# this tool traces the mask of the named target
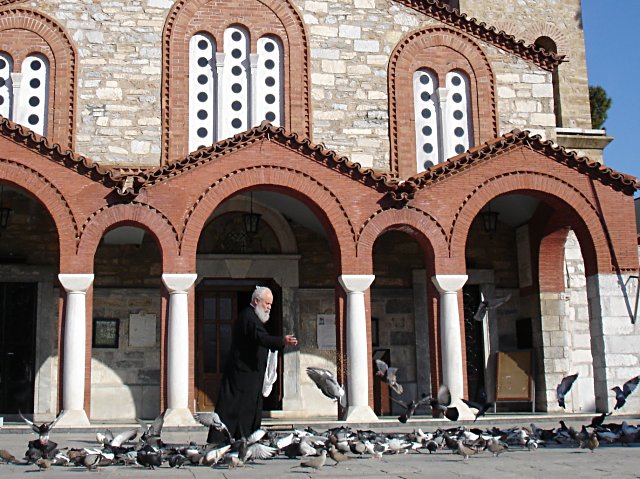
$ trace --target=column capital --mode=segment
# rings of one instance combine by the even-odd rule
[[[72,293],[76,292],[81,293],[86,293],[87,290],[91,285],[94,279],[94,274],[64,274],[62,273],[58,275],[59,281],[67,293]]]
[[[455,292],[461,289],[468,279],[468,275],[434,275],[431,279],[440,293]]]
[[[197,278],[197,274],[193,273],[163,273],[162,276],[162,280],[169,293],[186,292],[194,283]]]
[[[343,288],[347,293],[362,292],[366,290],[372,283],[375,278],[375,275],[340,275],[338,278],[339,282]]]

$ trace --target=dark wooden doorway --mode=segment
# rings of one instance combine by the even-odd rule
[[[35,366],[35,344],[37,289],[37,283],[0,283],[0,413],[7,414],[17,414],[19,410],[24,413],[33,413]]]
[[[482,299],[479,285],[465,285],[463,288],[464,322],[465,327],[464,332],[465,337],[466,355],[467,381],[469,400],[475,401],[479,401],[481,392],[485,389],[485,370],[484,335],[483,322],[474,320],[474,316]]]
[[[250,304],[251,297],[256,285],[267,286],[272,290],[274,297],[270,319],[265,327],[272,335],[282,335],[282,296],[280,288],[272,280],[239,280],[205,279],[196,287],[196,361],[196,411],[210,411],[215,407],[225,363],[230,350],[232,325],[241,310]],[[263,410],[268,411],[281,409],[282,399],[282,361],[279,355],[278,377],[270,395],[263,400]]]

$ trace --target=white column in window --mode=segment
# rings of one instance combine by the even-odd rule
[[[257,87],[256,83],[258,79],[257,73],[258,69],[258,60],[259,62],[258,54],[254,53],[249,54],[250,64],[250,85],[249,92],[250,102],[249,127],[252,127],[259,124],[261,122],[261,118],[258,116],[256,108],[256,95]]]
[[[205,33],[197,33],[190,39],[189,58],[189,151],[193,151],[212,144],[216,142],[216,119],[215,72],[213,64],[216,50],[215,40]]]
[[[224,138],[246,130],[250,127],[249,122],[250,105],[249,100],[250,73],[249,68],[250,39],[247,31],[237,26],[233,26],[226,29],[224,33],[224,51],[226,55],[224,69],[224,79],[223,84],[224,94],[221,109],[223,125],[222,129]]]
[[[469,81],[468,76],[463,72],[459,70],[451,70],[446,77],[446,84],[448,91],[448,101],[443,111],[444,124],[447,149],[446,150],[446,158],[450,158],[464,152],[472,146],[473,133],[470,118],[470,104]]]
[[[265,119],[273,124],[279,126],[283,125],[283,48],[280,39],[274,36],[264,36],[259,39],[257,43],[257,47],[259,59],[257,69],[257,76],[256,89],[254,90],[254,100],[256,107],[256,125]]]
[[[433,72],[425,69],[418,69],[413,76],[413,86],[416,138],[416,164],[418,173],[423,171],[439,162],[439,144],[438,140],[439,118],[439,106],[434,95],[437,88],[437,79]]]
[[[223,105],[224,95],[224,75],[225,53],[221,52],[217,52],[215,55],[216,63],[216,71],[217,75],[215,87],[215,94],[217,101],[217,106],[214,110],[214,114],[216,118],[216,128],[217,132],[216,141],[225,138],[224,133],[224,124],[220,105]]]
[[[11,120],[13,118],[12,113],[12,106],[13,92],[11,79],[11,75],[13,68],[12,58],[8,54],[0,52],[0,115]]]
[[[27,56],[22,63],[22,77],[21,82],[17,82],[15,78],[13,79],[14,89],[14,100],[17,108],[16,109],[15,121],[42,135],[46,135],[47,129],[48,96],[49,84],[49,64],[47,59],[41,54]],[[15,90],[18,84],[21,83],[19,95]]]

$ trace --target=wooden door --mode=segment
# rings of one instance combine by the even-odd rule
[[[237,293],[233,291],[212,291],[207,289],[199,292],[197,299],[197,362],[197,371],[196,410],[201,411],[209,411],[213,409],[218,395],[223,370],[227,355],[230,349],[232,324],[237,316]]]

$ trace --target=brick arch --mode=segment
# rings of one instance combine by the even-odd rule
[[[493,198],[510,193],[531,194],[551,205],[557,211],[561,210],[568,215],[580,242],[586,269],[588,275],[599,272],[611,272],[611,258],[605,231],[596,208],[581,191],[564,181],[551,175],[537,172],[515,171],[487,179],[473,190],[459,208],[453,221],[450,242],[451,257],[464,261],[467,237],[471,224],[482,208]]]
[[[489,61],[482,48],[468,36],[447,27],[439,26],[425,28],[410,33],[401,40],[392,53],[389,66],[390,136],[391,148],[391,171],[403,178],[416,174],[415,160],[416,156],[413,91],[413,73],[418,69],[423,67],[434,71],[440,85],[444,84],[446,73],[455,69],[463,71],[469,78],[474,145],[477,145],[497,137],[497,124],[494,74]]]
[[[284,72],[284,125],[286,129],[311,138],[309,94],[309,65],[308,36],[300,14],[289,0],[246,0],[242,2],[215,2],[208,0],[179,0],[171,9],[164,27],[163,38],[162,121],[163,163],[170,163],[188,155],[188,137],[184,128],[188,123],[188,98],[189,40],[196,32],[207,32],[215,36],[218,51],[222,51],[224,29],[233,24],[242,24],[252,33],[251,41],[254,48],[257,39],[265,35],[274,35],[279,37],[283,44]],[[242,22],[238,17],[238,9],[242,9]]]
[[[8,182],[27,192],[37,200],[50,215],[56,227],[59,244],[60,266],[61,271],[66,267],[64,250],[69,249],[74,252],[78,233],[78,227],[69,203],[61,191],[43,175],[23,164],[0,158],[0,180]]]
[[[556,45],[558,55],[568,55],[569,53],[568,40],[564,32],[554,25],[546,22],[536,22],[533,24],[528,26],[522,33],[523,40],[528,43],[533,45],[539,37],[548,37],[553,40]]]
[[[333,251],[340,261],[341,268],[345,270],[343,262],[355,261],[355,232],[345,208],[331,190],[307,174],[294,169],[267,165],[237,170],[229,173],[209,186],[192,206],[188,212],[180,245],[180,253],[195,269],[195,260],[198,241],[209,216],[227,199],[240,192],[256,187],[261,187],[291,195],[305,204],[316,214],[328,233],[334,247]],[[350,264],[349,272],[351,273],[354,267]]]
[[[163,271],[174,272],[186,271],[179,262],[177,232],[166,217],[162,213],[148,205],[136,202],[128,204],[119,204],[102,208],[89,217],[82,226],[80,240],[77,253],[79,261],[83,263],[84,271],[93,271],[93,260],[100,241],[106,232],[120,226],[133,226],[140,227],[152,234],[161,252]]]
[[[63,149],[74,149],[75,110],[76,110],[75,98],[77,71],[77,52],[68,34],[56,21],[27,7],[20,7],[8,7],[0,9],[0,49],[8,52],[12,57],[17,68],[21,68],[21,62],[29,53],[40,53],[46,57],[50,66],[50,77],[47,138],[61,145]]]
[[[418,242],[425,251],[430,251],[435,258],[446,256],[448,250],[445,229],[430,214],[420,209],[412,207],[407,207],[400,210],[390,210],[378,211],[365,221],[358,235],[357,249],[358,261],[369,264],[372,260],[375,241],[385,232],[391,230],[400,230],[406,233]]]

